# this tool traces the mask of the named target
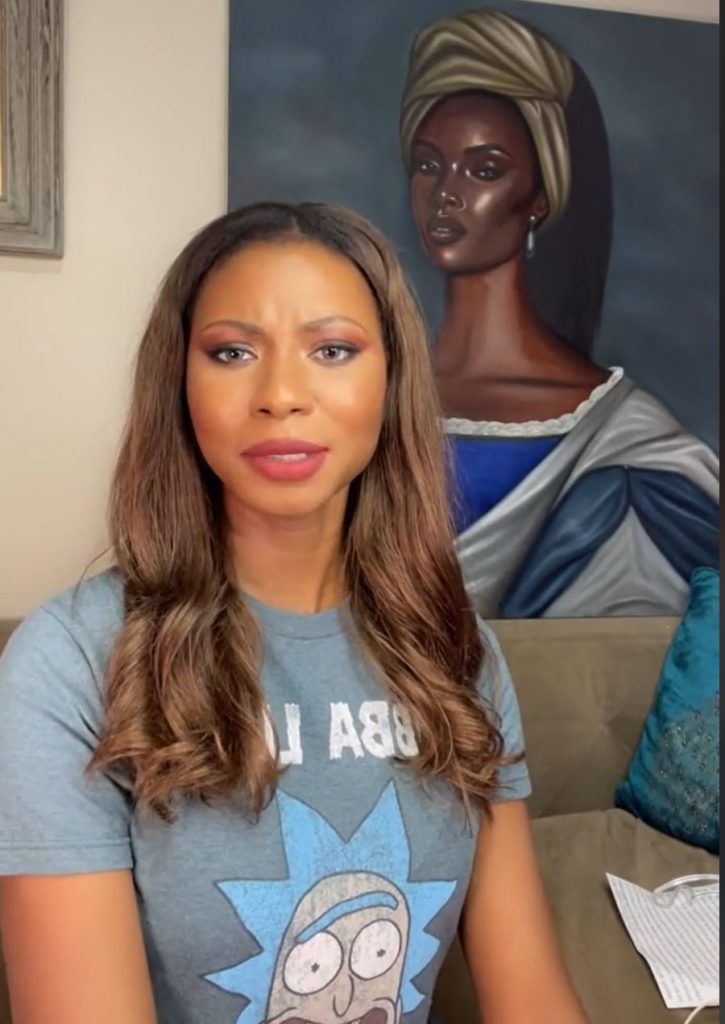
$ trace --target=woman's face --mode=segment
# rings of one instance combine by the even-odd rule
[[[187,362],[187,398],[192,424],[201,453],[224,487],[227,510],[238,517],[239,513],[265,518],[306,518],[323,515],[342,522],[349,485],[366,468],[376,448],[382,426],[386,386],[386,359],[376,302],[364,278],[351,262],[314,242],[252,243],[209,274],[200,290],[192,316]]]
[[[538,161],[533,143],[523,118],[512,103],[480,92],[454,94],[435,105],[420,124],[413,142],[410,188],[411,207],[425,252],[433,264],[451,274],[489,271],[521,254],[530,216],[540,220],[548,213],[547,201],[539,185]]]

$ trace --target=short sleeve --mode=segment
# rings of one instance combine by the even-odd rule
[[[486,707],[493,709],[498,719],[496,723],[502,735],[505,754],[511,756],[523,753],[525,748],[519,706],[510,672],[498,640],[493,630],[479,618],[478,623],[485,654],[479,686],[479,693]],[[524,759],[514,764],[502,766],[498,773],[498,790],[493,802],[502,802],[526,799],[531,795],[532,789],[528,769]]]
[[[132,864],[130,837],[131,804],[128,793],[108,776],[100,773],[88,776],[85,771],[99,739],[102,716],[101,690],[89,657],[65,623],[44,606],[27,618],[11,637],[0,659],[0,875],[87,873],[130,868]]]

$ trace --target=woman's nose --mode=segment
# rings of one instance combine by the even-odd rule
[[[449,175],[445,180],[440,183],[434,195],[434,202],[437,212],[444,212],[451,208],[459,210],[463,208],[463,201],[457,188]]]
[[[308,384],[303,368],[292,365],[287,360],[276,359],[270,361],[268,365],[260,369],[254,400],[255,413],[281,420],[293,414],[303,414],[310,411],[312,401]]]

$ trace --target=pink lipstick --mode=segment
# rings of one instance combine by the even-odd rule
[[[286,438],[267,441],[250,447],[241,454],[257,472],[268,479],[277,482],[299,482],[309,479],[320,469],[328,452],[327,448],[300,440]]]

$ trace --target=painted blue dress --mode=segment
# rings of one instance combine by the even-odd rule
[[[700,440],[686,433],[662,403],[627,379],[621,368],[611,368],[610,375],[575,411],[545,422],[509,423],[447,419],[444,426],[449,440],[450,498],[457,535],[457,549],[468,591],[480,615],[489,618],[517,618],[637,615],[680,615],[686,605],[691,575],[698,568],[719,566],[719,463],[716,455]]]
[[[457,533],[461,533],[487,513],[512,491],[524,478],[550,454],[561,440],[560,436],[512,438],[449,435],[452,474],[449,483],[450,498]]]

